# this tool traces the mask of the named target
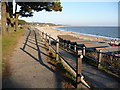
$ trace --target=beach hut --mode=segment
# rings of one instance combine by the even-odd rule
[[[120,57],[120,54],[116,54],[114,55]]]
[[[102,48],[106,47],[110,47],[111,46],[107,43],[98,42],[96,43],[88,43],[84,44],[84,47],[90,49]]]
[[[65,41],[67,37],[72,37],[69,35],[60,35],[56,36],[58,37],[60,43],[65,44]]]
[[[98,41],[92,41],[88,40],[90,41],[84,40],[80,41],[76,41],[72,46],[72,50],[73,48],[76,52],[76,49],[80,50],[84,45],[85,44],[94,43],[98,43]]]
[[[59,41],[65,45],[65,46],[69,46],[69,40],[80,39],[71,35],[58,35],[58,37]]]
[[[71,35],[58,35],[58,38],[61,42],[65,41],[69,41],[71,39],[80,39],[75,37],[74,37]]]
[[[72,39],[68,41],[69,47],[72,49],[74,49],[75,44],[77,46],[76,42],[81,42],[85,41],[83,42],[89,41],[91,40],[85,39]]]
[[[119,55],[120,53],[120,46],[116,46],[114,47],[108,47],[100,48],[96,48],[97,51],[101,50],[101,52],[111,55]]]
[[[74,37],[71,35],[58,35],[58,38],[63,40],[74,39],[72,38],[77,39],[79,38]]]
[[[68,41],[70,44],[74,44],[78,41],[91,41],[87,39],[71,39]]]
[[[77,41],[76,40],[75,45],[79,46],[83,46],[85,44],[98,43],[98,41],[88,41],[84,40],[86,41],[82,40],[84,41]]]

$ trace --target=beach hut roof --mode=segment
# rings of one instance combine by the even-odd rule
[[[120,46],[113,46],[115,47],[110,47],[100,48],[96,48],[96,50],[99,50],[97,51],[102,50],[102,52],[111,52],[120,51]]]
[[[62,38],[69,37],[72,35],[58,35],[58,38]]]
[[[120,54],[115,54],[115,56],[119,56],[120,58]]]
[[[111,46],[107,43],[102,43],[96,42],[98,43],[91,43],[85,44],[83,45],[87,48],[95,48],[100,47],[98,48],[103,47],[107,47]]]
[[[84,44],[96,43],[98,43],[98,41],[76,41],[76,43],[77,45]]]
[[[58,35],[58,38],[60,39],[67,40],[78,39],[80,39],[71,35]]]
[[[70,39],[69,41],[71,42],[82,41],[91,41],[87,39]]]

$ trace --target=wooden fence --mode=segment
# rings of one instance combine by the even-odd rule
[[[47,45],[49,50],[51,51],[52,50],[56,55],[56,60],[60,60],[64,67],[65,66],[70,72],[70,73],[76,77],[76,88],[81,88],[81,82],[88,88],[90,88],[90,84],[89,86],[84,79],[84,76],[82,74],[82,63],[83,55],[81,55],[81,49],[79,52],[79,50],[76,52],[74,52],[74,50],[68,48],[64,45],[62,44],[57,40],[56,40],[46,33],[40,31],[40,34],[41,40],[45,41],[46,45]],[[59,47],[62,46],[63,46],[68,49],[72,51],[76,54],[76,70],[71,66],[73,65],[71,65],[67,62],[66,58],[63,57],[59,51]],[[53,45],[50,43],[52,42],[54,42],[56,46],[54,48]]]
[[[90,88],[90,84],[89,86],[84,79],[84,76],[82,74],[82,62],[83,58],[85,58],[91,60],[95,62],[97,67],[100,68],[101,68],[101,65],[108,68],[113,71],[117,72],[119,75],[120,71],[118,67],[120,66],[120,57],[115,56],[111,55],[107,55],[107,54],[101,52],[101,50],[99,51],[88,49],[84,47],[80,47],[76,46],[77,45],[71,46],[70,44],[68,45],[64,43],[60,42],[60,41],[53,38],[49,35],[46,33],[40,31],[40,34],[41,40],[45,41],[46,45],[48,46],[49,50],[52,50],[56,55],[56,60],[60,60],[62,62],[63,66],[65,66],[70,72],[71,73],[76,77],[76,86],[77,88],[81,88],[81,83],[79,82],[81,82],[88,88]],[[75,55],[76,59],[76,70],[67,62],[66,58],[65,58],[61,55],[59,51],[60,47],[61,47],[65,49],[67,49],[65,50],[71,52]],[[54,42],[55,46],[55,47],[50,43],[53,42]],[[111,58],[113,60],[107,60]],[[109,63],[111,65],[109,65],[105,63]],[[73,49],[72,49],[69,47],[73,47]]]
[[[102,67],[108,68],[110,71],[115,72],[116,72],[116,75],[117,73],[120,77],[120,57],[112,55],[105,53],[102,52],[102,50],[97,51],[95,50],[85,49],[85,57],[95,62],[97,67],[100,69]]]
[[[65,42],[63,42],[60,40],[62,44],[66,46],[68,50],[69,50],[73,53],[77,51],[77,50],[81,50],[82,53],[80,54],[84,55],[84,57],[85,59],[90,61],[93,62],[94,62],[95,66],[96,66],[100,69],[102,68],[100,67],[105,68],[106,68],[119,76],[120,76],[120,56],[117,56],[103,52],[101,51],[103,50],[96,51],[98,50],[83,47],[78,45],[78,47],[76,44],[72,44],[68,43],[68,44]],[[72,50],[70,48],[71,46]],[[119,48],[118,51],[120,51]]]

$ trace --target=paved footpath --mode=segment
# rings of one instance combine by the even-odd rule
[[[28,30],[26,30],[23,34],[23,35],[19,41],[19,42],[14,52],[13,53],[12,58],[11,56],[9,63],[10,61],[10,69],[11,75],[7,77],[3,80],[3,88],[63,88],[62,78],[56,71],[51,68],[52,66],[48,63],[49,61],[49,57],[46,50],[44,45],[39,39],[39,34],[36,32]]]

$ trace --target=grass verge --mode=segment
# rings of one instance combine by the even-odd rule
[[[58,70],[61,76],[62,74],[62,78],[64,83],[64,88],[75,88],[76,82],[75,84],[76,78],[65,68],[67,67],[64,67],[60,60],[58,62],[55,58],[56,54],[51,50],[49,54],[52,58],[51,58],[50,62],[56,67],[54,67],[57,72]]]
[[[24,30],[25,29],[20,29],[16,32],[14,32],[6,34],[2,36],[2,71],[4,76],[9,75],[10,74],[9,67],[10,67],[9,64],[9,59],[11,56],[13,51],[14,51],[16,44],[17,46],[18,41],[22,35],[22,34]]]
[[[2,36],[0,32],[0,76],[2,72]]]

